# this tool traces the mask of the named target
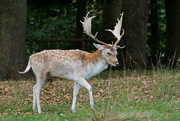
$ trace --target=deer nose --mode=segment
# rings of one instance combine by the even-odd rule
[[[119,63],[120,62],[116,61],[113,63],[115,66],[119,65]]]

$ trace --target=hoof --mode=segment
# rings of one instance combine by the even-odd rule
[[[33,112],[36,113],[38,112],[37,109],[33,109]]]
[[[70,112],[75,113],[76,111],[77,110],[72,110],[71,108]]]
[[[41,114],[42,113],[41,109],[39,112],[38,110],[38,114]]]

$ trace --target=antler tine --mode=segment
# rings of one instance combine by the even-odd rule
[[[116,48],[123,48],[126,46],[121,47],[116,45],[120,42],[120,41],[122,37],[123,36],[125,31],[124,30],[123,28],[122,30],[122,34],[120,34],[122,26],[123,14],[122,12],[120,20],[117,18],[118,22],[116,24],[114,28],[114,30],[108,29],[106,29],[106,31],[110,31],[117,39],[118,40],[114,43],[113,47]]]
[[[82,23],[83,29],[83,33],[87,34],[87,35],[97,42],[104,45],[108,45],[108,44],[97,39],[96,37],[98,33],[97,31],[95,35],[92,35],[91,31],[91,27],[92,27],[91,23],[92,19],[96,16],[88,17],[88,16],[90,12],[88,12],[84,18],[84,19],[83,23],[81,20],[80,22]]]
[[[117,40],[113,46],[113,47],[117,47],[121,49],[122,49],[126,46],[124,45],[123,47],[119,46],[116,45],[120,42],[120,41],[125,32],[123,28],[122,30],[122,34],[121,34],[119,39],[117,39]]]

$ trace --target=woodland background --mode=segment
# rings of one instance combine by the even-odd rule
[[[99,31],[98,38],[110,44],[115,38],[109,33],[103,30],[107,28],[113,29],[115,24],[117,21],[116,19],[120,17],[120,13],[124,12],[123,26],[125,33],[120,43],[122,45],[126,45],[125,49],[119,50],[118,58],[121,64],[118,69],[135,68],[149,68],[154,69],[160,65],[164,67],[166,66],[172,68],[176,67],[179,68],[180,42],[180,0],[62,0],[0,0],[0,76],[0,80],[22,78],[18,71],[23,70],[26,66],[28,58],[33,53],[46,49],[82,49],[91,52],[96,51],[92,44],[94,41],[89,39],[82,31],[82,26],[80,22],[89,10],[91,14],[97,16],[93,21],[93,33]]]

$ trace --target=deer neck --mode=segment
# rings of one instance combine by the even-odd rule
[[[84,60],[86,61],[85,68],[87,69],[85,69],[88,73],[85,77],[85,78],[89,78],[96,75],[106,69],[107,69],[108,65],[106,61],[102,58],[102,51],[100,50],[95,51],[97,52],[91,53],[86,54]]]
[[[84,56],[84,60],[88,63],[94,64],[100,62],[98,61],[103,61],[102,55],[102,51],[100,50],[98,50],[93,53],[88,53]]]

